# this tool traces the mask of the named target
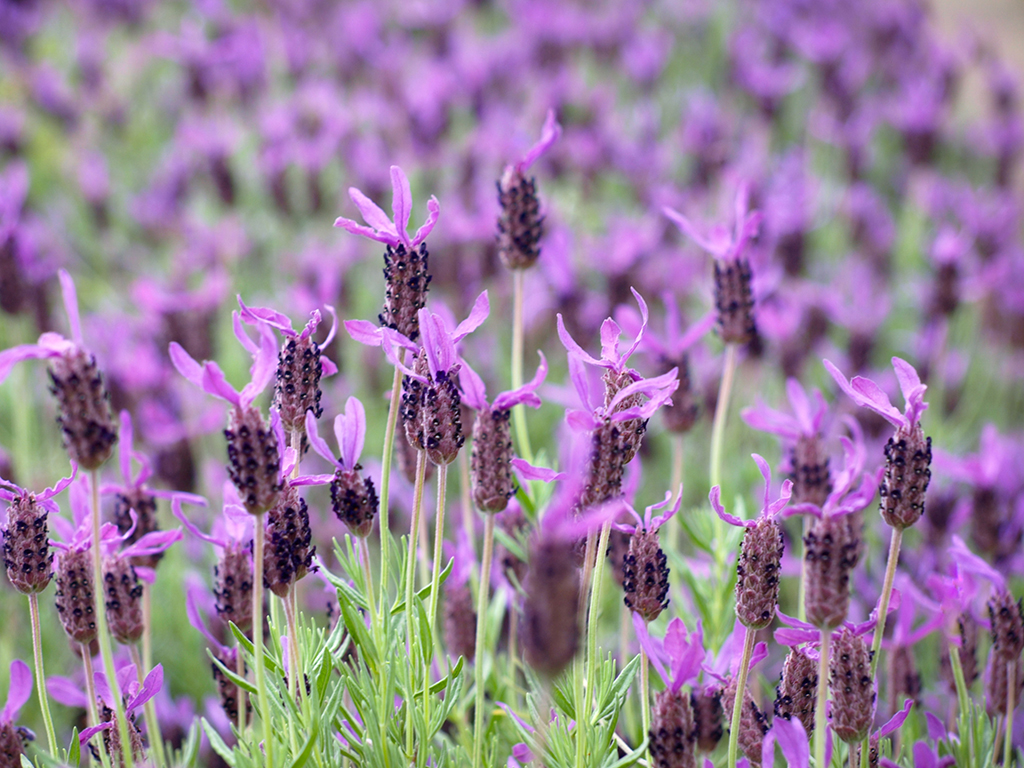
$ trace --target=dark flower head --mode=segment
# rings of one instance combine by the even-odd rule
[[[71,484],[77,473],[77,466],[72,465],[72,474],[39,494],[35,494],[6,480],[0,479],[0,497],[8,502],[7,525],[2,531],[3,547],[3,561],[12,584],[18,591],[27,594],[43,591],[53,576],[53,555],[50,550],[48,527],[48,514],[59,510],[53,498]]]

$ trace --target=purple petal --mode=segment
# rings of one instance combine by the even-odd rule
[[[8,377],[14,365],[27,359],[42,359],[58,356],[52,349],[35,344],[17,345],[0,353],[0,384]]]
[[[172,499],[172,513],[183,523],[187,530],[198,538],[209,543],[225,548],[229,542],[224,540],[203,532],[190,521],[181,508],[181,501],[178,499]]]
[[[587,411],[592,413],[594,410],[591,400],[591,390],[589,374],[583,359],[575,354],[570,352],[568,356],[568,364],[570,379],[573,384],[581,403]]]
[[[339,216],[334,222],[334,226],[341,228],[350,233],[366,237],[375,241],[396,247],[401,243],[400,239],[388,229],[379,231],[366,226],[361,225],[354,221]]]
[[[907,718],[914,704],[912,699],[905,700],[903,708],[895,713],[885,724],[883,724],[876,734],[879,739],[884,738],[899,729]]]
[[[678,354],[684,352],[707,334],[714,326],[717,321],[717,312],[711,311],[706,314],[698,321],[689,327],[685,333],[676,341],[672,343],[673,350]]]
[[[676,224],[684,233],[704,250],[716,256],[724,256],[728,251],[728,243],[723,243],[721,238],[708,238],[699,233],[686,216],[666,206],[662,208],[662,212]]]
[[[242,408],[240,395],[227,381],[223,372],[215,362],[209,360],[203,367],[202,380],[201,384],[203,391],[230,402],[237,408]]]
[[[126,703],[126,711],[130,713],[150,700],[159,692],[163,684],[163,670],[161,664],[157,664],[146,676],[144,680],[141,688],[136,695],[130,698]]]
[[[134,543],[123,550],[121,554],[126,557],[142,556],[151,556],[165,551],[176,542],[182,539],[183,535],[180,529],[165,531],[154,531],[143,536]]]
[[[511,463],[512,467],[518,471],[520,477],[524,480],[539,480],[545,482],[549,482],[565,479],[566,474],[549,468],[535,466],[520,458],[512,458]]]
[[[504,410],[521,403],[537,408],[541,405],[541,400],[535,393],[536,389],[545,381],[548,371],[546,359],[542,352],[538,350],[538,354],[541,359],[534,377],[520,388],[499,394],[495,399],[493,406],[494,410]]]
[[[672,680],[665,666],[668,660],[666,652],[663,645],[650,635],[645,620],[635,611],[632,615],[632,621],[638,642],[645,653],[651,666],[659,675],[667,687],[671,685]]]
[[[76,288],[70,275],[65,269],[60,269],[58,273],[63,299],[71,330],[72,338],[77,345],[82,345],[83,341]]]
[[[242,402],[247,406],[261,393],[275,376],[277,364],[277,342],[269,327],[262,325],[258,327],[260,334],[260,346],[250,370],[251,380],[243,389],[241,395]]]
[[[941,719],[931,712],[926,712],[925,716],[929,738],[937,742],[947,739],[947,731]],[[908,700],[909,704],[912,706],[913,702]],[[904,711],[908,711],[906,707]]]
[[[820,630],[814,629],[788,628],[784,627],[776,630],[773,635],[776,642],[782,645],[793,647],[816,641],[820,638]]]
[[[829,360],[823,360],[823,364],[843,391],[857,404],[876,412],[896,427],[907,426],[906,418],[896,408],[892,406],[887,396],[876,384],[861,377],[854,377],[853,381],[848,381],[842,373]]]
[[[448,372],[456,362],[457,356],[453,340],[446,328],[442,317],[431,312],[424,307],[418,313],[420,329],[423,340],[423,349],[427,357],[428,367],[432,378],[435,378],[440,371]]]
[[[314,451],[333,465],[338,468],[339,464],[337,459],[331,452],[325,440],[318,435],[318,426],[316,417],[312,410],[306,411],[306,431],[309,442]]]
[[[71,462],[72,472],[70,476],[60,479],[52,488],[48,488],[36,495],[37,501],[42,502],[47,501],[60,493],[69,486],[73,482],[77,475],[78,467],[77,463]]]
[[[464,402],[473,409],[479,411],[487,410],[486,391],[484,383],[480,376],[464,360],[458,374]]]
[[[893,357],[891,360],[901,391],[905,399],[909,401],[911,394],[923,385],[915,368],[904,360],[898,357]]]
[[[79,742],[81,747],[85,747],[90,739],[95,735],[103,731],[108,730],[112,727],[112,723],[108,722],[105,722],[98,725],[89,727],[83,730],[79,735]]]
[[[33,685],[33,675],[27,664],[20,660],[16,659],[10,665],[9,689],[5,705],[0,713],[0,723],[11,723],[16,720],[21,709],[31,696]]]
[[[424,241],[434,228],[439,217],[439,204],[435,196],[431,196],[427,203],[428,212],[428,216],[424,223],[416,232],[410,244],[413,249]]]
[[[688,637],[685,626],[681,619],[675,618],[668,625],[664,642],[664,647],[671,661],[671,670],[672,678],[670,688],[677,693],[681,686],[695,680],[700,673],[705,654],[700,637],[697,632]]]
[[[364,446],[366,431],[366,421],[365,410],[361,402],[356,397],[349,397],[346,402],[344,415],[339,414],[335,419],[334,428],[340,451],[342,464],[348,469],[355,468]]]
[[[788,440],[797,440],[802,434],[801,426],[798,421],[789,415],[766,406],[762,401],[755,406],[746,408],[741,411],[741,417],[746,424],[755,430],[778,435]]]
[[[721,520],[733,526],[749,528],[755,526],[755,521],[745,521],[733,515],[726,512],[720,501],[720,486],[714,485],[709,494],[709,500],[714,510]]]
[[[618,369],[621,359],[618,353],[618,344],[621,330],[617,323],[611,318],[607,318],[602,322],[600,333],[602,351],[601,356],[601,360],[611,363],[614,368]]]
[[[989,581],[1000,591],[1006,591],[1006,580],[1002,574],[977,555],[970,551],[968,547],[958,535],[952,535],[952,544],[948,549],[954,564],[958,570],[981,577]]]
[[[246,351],[253,355],[257,354],[259,350],[259,346],[250,338],[246,332],[242,322],[242,318],[239,312],[233,310],[232,315],[232,321],[233,331],[236,338]],[[241,297],[237,296],[238,300],[241,305]],[[252,323],[258,326],[260,323]]]
[[[87,694],[73,681],[69,678],[61,676],[52,676],[46,680],[47,690],[51,698],[67,707],[86,709],[88,704]]]
[[[581,432],[587,432],[594,429],[601,424],[589,411],[574,410],[566,411],[566,422],[574,431]]]
[[[253,324],[257,324],[253,321],[262,321],[283,332],[288,336],[296,336],[290,318],[279,312],[270,308],[247,307],[239,294],[237,300],[241,310],[242,319]]]
[[[203,367],[198,363],[176,342],[171,342],[169,346],[169,357],[176,370],[187,380],[196,386],[203,388]]]
[[[186,613],[191,625],[200,632],[215,649],[221,649],[225,647],[208,628],[199,610],[197,596],[199,589],[198,587],[194,587],[186,591]]]
[[[768,657],[768,653],[767,644],[764,642],[759,642],[754,646],[749,664],[748,671],[752,670],[755,666]]]
[[[382,329],[375,324],[365,320],[350,320],[343,323],[351,338],[357,342],[369,346],[381,346],[382,340]]]
[[[581,360],[595,366],[608,367],[606,363],[591,356],[578,345],[565,328],[560,312],[556,317],[557,332],[562,343],[569,353],[570,357],[575,356]]]
[[[540,139],[524,155],[516,165],[517,170],[521,173],[525,172],[529,167],[557,141],[562,132],[562,128],[556,119],[554,109],[549,109],[544,122]]]
[[[320,486],[330,484],[336,475],[332,474],[325,474],[303,475],[293,478],[289,480],[289,485],[293,487],[316,486]]]
[[[456,343],[460,341],[477,328],[485,321],[489,314],[489,302],[488,293],[485,289],[476,299],[468,317],[457,326],[451,335],[452,341]]]
[[[787,505],[792,495],[793,489],[793,484],[791,480],[787,479],[782,484],[779,497],[776,501],[770,503],[766,509],[765,514],[770,517],[776,517]]]
[[[642,341],[647,328],[649,317],[648,306],[640,294],[632,287],[630,289],[640,308],[641,320],[641,325],[633,341],[622,356],[623,361],[628,360],[640,345]]]
[[[502,702],[497,702],[497,704],[508,716],[514,720],[526,731],[531,734],[535,733],[535,729],[514,712],[508,705]]]
[[[394,219],[394,227],[399,237],[408,248],[412,247],[408,237],[407,230],[411,213],[412,201],[410,183],[404,172],[397,166],[391,166],[390,171],[392,186],[392,204]]]
[[[809,399],[804,389],[797,379],[790,377],[786,383],[787,395],[797,421],[804,435],[813,436],[816,432],[814,424],[814,416]]]
[[[678,369],[674,368],[669,371],[657,377],[637,381],[620,390],[606,407],[606,412],[614,412],[617,406],[627,399],[637,394],[661,399],[659,405],[670,397],[672,393],[678,388]],[[613,420],[622,420],[638,417],[632,413],[634,409],[629,409],[625,411],[618,411],[613,416]]]
[[[938,764],[937,757],[931,748],[923,741],[918,741],[913,746],[912,751],[914,768],[937,768]]]
[[[679,492],[668,491],[663,502],[655,505],[649,506],[645,509],[645,517],[649,518],[648,530],[659,529],[679,511],[681,504],[683,486],[681,482],[678,491]],[[667,513],[650,518],[652,511],[662,508],[671,503],[673,496],[675,496],[676,502]]]
[[[397,236],[394,224],[384,211],[357,188],[350,187],[348,191],[351,199],[356,206],[364,220],[371,228],[382,233],[390,233]]]
[[[789,768],[808,768],[810,761],[810,747],[808,737],[799,718],[788,719],[781,717],[777,717],[768,733],[765,737],[762,750],[762,764],[770,766],[774,765],[774,743],[777,742]]]

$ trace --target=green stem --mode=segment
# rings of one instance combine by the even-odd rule
[[[263,554],[265,543],[264,514],[255,515],[254,570],[253,595],[253,638],[256,686],[263,724],[265,745],[266,768],[273,768],[273,730],[270,716],[269,699],[266,683],[263,644]]]
[[[671,483],[670,488],[675,492],[677,488],[681,497],[684,472],[684,435],[680,433],[671,435],[672,464],[671,469]],[[677,527],[678,533],[678,546],[682,551],[685,541],[685,528],[680,523]],[[679,499],[677,497],[673,499],[673,504]]]
[[[447,475],[448,465],[441,463],[438,467],[437,478],[437,509],[434,534],[434,543],[431,578],[431,587],[429,603],[428,623],[431,631],[431,640],[436,643],[438,635],[436,617],[438,602],[438,595],[440,588],[440,576],[443,553],[442,548],[444,537],[444,529],[446,498]],[[431,659],[424,658],[424,706],[425,720],[430,723],[430,699]]]
[[[970,721],[970,711],[969,694],[960,658],[959,648],[950,643],[949,649],[950,663],[956,687],[960,719],[960,723],[966,725],[968,744],[969,764],[973,764],[974,758],[974,732],[973,725]]]
[[[514,590],[509,592],[508,617],[509,621],[508,642],[508,689],[512,704],[516,710],[519,706],[518,671],[518,621],[519,615],[516,603],[516,594]]]
[[[1007,676],[1007,703],[1004,746],[1003,764],[1004,768],[1010,768],[1012,759],[1014,754],[1012,740],[1014,722],[1013,713],[1015,707],[1016,669],[1016,660],[1007,662],[1006,672]]]
[[[815,737],[815,751],[816,767],[825,768],[825,760],[827,733],[828,726],[826,710],[829,691],[829,669],[831,630],[822,629],[820,646],[817,697],[816,705],[814,739]],[[852,755],[853,748],[851,744],[850,750]]]
[[[167,765],[161,731],[156,713],[154,701],[151,699],[144,704],[144,715],[150,747],[158,768],[162,768]],[[136,667],[137,679],[140,686],[143,684],[145,677],[149,670],[144,664],[137,645],[131,644],[129,649],[132,660]]]
[[[720,485],[721,454],[724,431],[736,366],[736,344],[728,343],[725,347],[724,367],[713,423],[711,446],[710,482],[712,486]]]
[[[379,501],[380,519],[379,530],[381,554],[381,565],[380,605],[382,610],[386,603],[386,591],[388,582],[390,529],[389,528],[389,498],[391,467],[397,420],[399,411],[402,375],[400,370],[396,365],[394,373],[383,447],[381,475],[381,485],[379,493]],[[404,349],[399,353],[404,360]]]
[[[642,732],[640,736],[641,741],[647,737],[650,729],[650,693],[649,670],[648,656],[641,645],[640,655],[641,661],[640,669],[641,683],[641,706]]]
[[[371,617],[371,624],[374,628],[376,633],[378,625],[378,616],[376,602],[374,598],[374,594],[370,559],[369,544],[366,538],[357,540],[357,546],[359,547],[364,574],[366,599],[369,606]]]
[[[419,450],[417,456],[416,473],[412,517],[410,523],[406,568],[405,600],[407,645],[410,656],[415,653],[414,634],[415,617],[413,610],[413,597],[414,593],[418,535],[427,457],[425,451]],[[414,745],[413,740],[412,702],[411,698],[406,704],[406,749],[408,756],[412,757]]]
[[[142,581],[142,587],[143,591],[142,598],[143,620],[142,653],[143,668],[146,674],[152,669],[152,587],[149,583]]]
[[[738,753],[738,737],[750,661],[753,649],[755,634],[749,627],[745,627],[744,646],[737,674],[737,683],[732,713],[728,749],[728,768],[736,768]]]
[[[520,269],[512,270],[513,286],[513,328],[511,366],[512,389],[516,389],[523,385],[523,359],[524,337],[523,302],[523,291],[524,271]],[[512,407],[512,416],[516,434],[518,455],[528,462],[533,463],[533,458],[525,416],[525,407],[522,403]]]
[[[298,630],[294,602],[292,598],[295,584],[293,584],[287,596],[282,599],[288,631],[289,643],[288,642],[289,663],[291,667],[289,676],[289,690],[297,701],[304,697],[305,690],[298,637]]]
[[[798,596],[798,617],[800,621],[806,621],[806,589],[807,567],[806,554],[805,550],[801,549],[801,572]],[[809,518],[801,515],[802,519],[801,525],[802,529],[801,541],[801,548],[803,548],[803,541],[807,534],[809,526]]]
[[[95,688],[95,676],[90,649],[87,644],[80,644],[79,646],[85,674],[87,702],[87,709],[89,717],[89,725],[94,726],[100,723],[97,705],[97,696]],[[97,733],[93,738],[97,750],[100,755],[101,761],[104,768],[110,768],[110,758],[104,746],[101,733]]]
[[[628,662],[629,650],[629,633],[631,622],[631,611],[623,604],[619,604],[620,619],[619,642],[619,671],[623,669]],[[635,713],[631,697],[627,697],[623,705],[624,709],[627,733],[633,733],[635,728]]]
[[[477,619],[475,649],[475,666],[474,670],[475,690],[474,732],[473,745],[473,768],[480,768],[481,764],[484,723],[484,655],[486,651],[486,617],[488,605],[489,575],[492,563],[494,540],[494,529],[495,523],[493,514],[485,514],[484,544],[477,598]]]
[[[46,692],[45,676],[42,652],[38,600],[38,594],[34,592],[28,595],[30,614],[37,693],[47,735],[50,755],[57,758],[57,743]]]
[[[247,720],[247,692],[240,686],[236,687],[237,719],[237,724],[239,737],[244,732]],[[236,643],[236,672],[239,678],[245,679],[245,664],[243,655],[241,645]]]
[[[600,534],[593,575],[587,626],[587,655],[586,659],[587,671],[586,679],[587,687],[586,692],[588,705],[585,711],[589,712],[596,685],[596,672],[598,660],[597,643],[597,625],[600,612],[600,605],[604,564],[606,559],[603,555],[607,552],[611,526],[611,521],[603,523]]]
[[[876,624],[872,645],[871,678],[874,683],[879,661],[881,643],[883,638],[897,564],[899,559],[903,530],[899,528],[894,528],[891,537],[886,570],[883,585],[883,589],[880,599]]]
[[[99,480],[99,469],[93,469],[90,476],[91,494],[92,544],[96,629],[106,676],[113,701],[117,724],[121,740],[121,746],[124,763],[128,768],[134,768],[134,758],[128,726],[114,664],[111,639],[109,633],[106,613],[100,529]]]

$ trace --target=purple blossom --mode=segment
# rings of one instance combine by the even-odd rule
[[[897,428],[910,429],[919,422],[921,414],[929,407],[923,399],[927,386],[922,384],[916,370],[907,362],[897,357],[893,357],[892,362],[906,405],[903,414],[891,404],[888,397],[875,382],[856,375],[850,382],[829,360],[823,360],[823,364],[843,391],[858,405],[869,409],[880,415]]]
[[[703,645],[703,631],[699,620],[693,633],[688,633],[685,625],[681,619],[676,618],[669,622],[664,640],[659,640],[651,635],[642,616],[634,611],[632,618],[638,641],[650,660],[652,666],[668,688],[677,693],[684,684],[695,684],[703,668],[705,653]]]
[[[591,356],[573,339],[566,329],[561,314],[557,314],[557,328],[559,337],[569,354],[586,363],[611,370],[617,373],[630,372],[635,380],[640,378],[640,374],[626,367],[626,362],[639,346],[644,336],[648,321],[648,309],[646,303],[638,292],[631,288],[631,292],[639,304],[641,316],[641,323],[632,341],[623,353],[619,349],[619,340],[622,332],[618,323],[611,318],[605,319],[601,327],[601,339],[602,353],[599,359]]]
[[[622,523],[613,523],[612,527],[619,531],[629,534],[634,534],[640,531],[654,531],[658,530],[677,513],[680,507],[682,498],[682,486],[680,486],[679,492],[675,494],[676,502],[665,514],[653,515],[654,511],[666,508],[670,505],[674,494],[671,490],[667,492],[663,501],[646,507],[642,518],[632,506],[626,500],[626,496],[619,497],[613,500],[608,504],[619,507],[629,513],[636,522],[636,526]]]
[[[788,479],[783,482],[779,496],[774,502],[770,500],[771,482],[771,469],[766,460],[758,454],[752,454],[752,457],[757,464],[765,481],[764,502],[759,518],[776,518],[782,510],[788,503],[792,493],[792,482]],[[727,513],[721,503],[720,498],[721,493],[720,486],[716,485],[710,490],[709,499],[716,513],[725,522],[738,527],[752,528],[757,524],[757,520],[753,519],[745,521],[731,514]]]
[[[237,298],[240,307],[242,319],[246,322],[255,325],[264,323],[280,331],[284,337],[298,341],[304,341],[312,336],[322,319],[320,310],[313,310],[310,314],[310,319],[299,333],[293,329],[292,322],[286,315],[269,308],[247,307],[239,294]],[[322,349],[327,347],[334,338],[337,328],[337,317],[334,306],[325,305],[332,319],[331,327],[326,338],[318,346]],[[323,375],[328,376],[336,374],[338,369],[334,363],[321,354],[320,360],[323,370]]]
[[[157,695],[163,684],[163,665],[157,664],[145,678],[141,684],[138,681],[138,673],[134,664],[128,664],[117,670],[118,688],[124,699],[125,716],[130,718],[136,710]],[[113,709],[114,696],[110,689],[106,676],[100,672],[95,672],[96,690],[106,705]],[[84,729],[79,736],[80,745],[84,747],[95,734],[117,726],[114,722],[109,721]]]
[[[735,226],[732,234],[724,225],[716,225],[705,235],[701,234],[688,218],[677,211],[666,206],[662,210],[683,232],[703,249],[718,259],[738,259],[742,256],[751,239],[757,235],[762,218],[761,212],[749,212],[749,186],[745,183],[738,187],[735,205]]]
[[[538,351],[540,363],[533,379],[515,390],[510,390],[498,394],[489,406],[487,401],[485,385],[480,376],[467,364],[463,363],[460,374],[464,402],[476,410],[485,410],[489,408],[496,411],[508,410],[516,405],[524,404],[534,408],[540,407],[541,399],[535,392],[545,380],[548,372],[548,365],[542,352]]]
[[[947,768],[956,764],[956,758],[950,754],[940,758],[935,750],[923,741],[918,741],[912,746],[913,762],[914,768]],[[885,768],[899,768],[899,764],[883,756],[878,763]]]
[[[72,461],[72,474],[58,481],[54,486],[39,493],[33,493],[21,487],[6,479],[0,478],[0,498],[10,503],[20,496],[33,496],[38,504],[53,514],[59,514],[59,507],[53,499],[70,485],[77,476],[78,466]]]
[[[503,175],[507,178],[513,173],[523,174],[542,155],[547,152],[562,134],[562,126],[557,122],[554,110],[549,108],[543,125],[540,139],[528,149],[526,153],[515,163],[506,167]]]
[[[316,452],[339,470],[346,471],[355,469],[359,463],[359,458],[363,449],[366,432],[366,423],[365,410],[361,402],[355,397],[349,397],[345,405],[345,412],[335,417],[334,430],[339,448],[339,457],[335,458],[325,441],[318,434],[316,418],[310,410],[306,415],[306,427],[311,446]],[[327,476],[329,481],[331,476]]]
[[[660,337],[648,328],[641,336],[640,332],[646,325],[645,318],[630,307],[623,305],[616,308],[615,315],[617,322],[625,333],[641,337],[639,347],[661,358],[668,360],[675,360],[685,353],[714,327],[717,315],[713,311],[706,314],[683,331],[681,317],[677,303],[671,292],[665,292],[662,297],[665,308],[665,319],[664,332]]]
[[[819,390],[814,390],[813,399],[808,397],[800,382],[794,378],[788,378],[786,384],[786,391],[793,412],[793,416],[771,408],[759,401],[757,406],[744,409],[741,413],[743,420],[754,429],[778,435],[789,441],[795,441],[802,437],[813,437],[820,434],[823,421],[828,412],[828,406]]]
[[[412,207],[412,199],[409,181],[403,171],[397,166],[391,166],[390,172],[393,192],[392,206],[393,210],[393,222],[386,213],[359,190],[353,187],[349,187],[349,195],[368,226],[361,225],[352,220],[340,217],[335,222],[334,226],[340,227],[353,234],[357,234],[394,247],[403,245],[410,250],[425,240],[435,226],[439,213],[439,204],[435,196],[431,196],[427,204],[428,216],[423,226],[419,228],[410,241],[407,231]]]
[[[765,735],[762,744],[762,765],[772,766],[775,762],[775,747],[777,743],[789,768],[810,768],[810,747],[808,736],[800,719],[796,717],[790,719],[778,716],[774,718],[772,726]],[[831,740],[829,737],[826,764],[831,762]]]
[[[0,712],[0,724],[11,724],[17,719],[21,709],[30,698],[33,687],[33,674],[26,663],[15,658],[10,665],[10,672],[8,694],[3,708]]]

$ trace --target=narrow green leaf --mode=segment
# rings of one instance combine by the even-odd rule
[[[212,748],[230,767],[235,768],[236,763],[234,755],[232,751],[226,744],[213,726],[203,717],[202,722],[203,729],[209,740]]]
[[[233,622],[229,622],[229,626],[238,643],[242,646],[245,651],[254,656],[254,646],[252,642]],[[281,666],[271,657],[266,652],[266,646],[264,646],[264,661],[266,669],[276,674],[282,674]]]
[[[252,695],[257,695],[258,691],[256,687],[251,683],[243,678],[239,677],[236,673],[229,669],[207,648],[206,652],[217,668],[235,685],[245,690]]]
[[[72,731],[72,736],[68,751],[68,763],[71,765],[76,767],[80,765],[81,755],[81,747],[79,739],[79,732],[76,726]]]
[[[201,745],[198,718],[193,720],[189,729],[186,741],[182,749],[182,765],[188,768],[192,768],[196,763]]]
[[[415,597],[423,602],[427,602],[432,588],[432,584],[428,584],[415,592]],[[454,563],[454,559],[449,559],[448,563],[439,575],[439,584],[443,585],[452,571]],[[396,615],[405,610],[405,599],[403,593],[390,610],[391,615]]]
[[[303,748],[290,765],[290,768],[302,768],[309,759],[319,734],[319,721],[313,722],[313,728]]]

